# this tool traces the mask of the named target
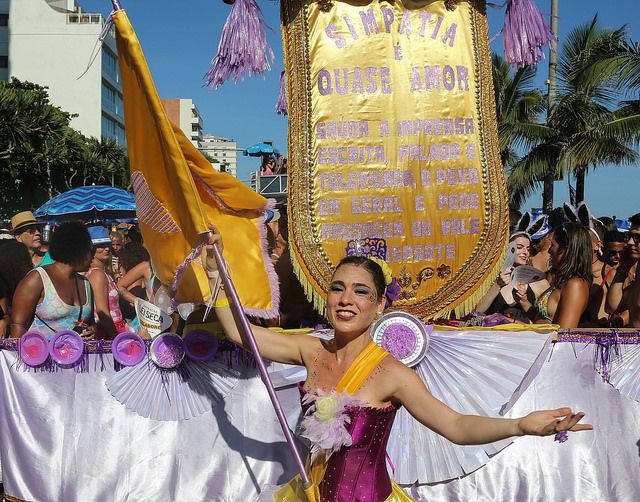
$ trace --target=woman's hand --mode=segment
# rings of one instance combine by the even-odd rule
[[[514,268],[510,267],[509,268],[505,270],[500,273],[496,280],[496,284],[501,288],[505,286],[510,283],[511,279],[511,273],[513,269]]]
[[[518,427],[522,435],[527,435],[546,436],[553,435],[559,432],[568,431],[576,432],[586,430],[592,430],[593,426],[589,424],[577,424],[585,415],[582,411],[574,414],[570,408],[566,407],[553,410],[535,411],[520,419],[518,423]]]
[[[525,312],[526,311],[533,306],[527,297],[527,284],[516,283],[512,293],[514,299],[522,308]]]
[[[214,244],[217,245],[219,252],[222,253],[223,249],[223,245],[221,236],[218,230],[213,224],[209,223],[209,227],[210,233],[208,242],[205,247],[205,251],[206,255],[204,260],[205,267],[208,272],[213,272],[217,270],[217,265],[214,254]]]
[[[85,326],[83,330],[79,332],[79,334],[82,338],[84,341],[93,340],[96,338],[96,327],[94,326]]]

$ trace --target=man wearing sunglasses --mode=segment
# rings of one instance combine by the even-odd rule
[[[614,278],[607,295],[607,313],[618,315],[628,309],[629,313],[629,326],[639,328],[640,324],[640,268],[637,264],[640,260],[640,212],[629,218],[631,225],[629,231],[624,234],[624,240],[626,245]],[[632,280],[627,279],[631,274]]]
[[[24,211],[14,215],[11,219],[11,232],[16,240],[24,244],[27,248],[31,256],[34,267],[40,265],[43,259],[45,253],[41,251],[42,245],[41,233],[45,223],[37,221],[35,217],[31,211]]]

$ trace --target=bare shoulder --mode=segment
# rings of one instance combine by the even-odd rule
[[[549,283],[546,279],[545,279],[538,281],[534,282],[529,285],[536,296],[537,297],[538,297],[548,290],[551,287]]]
[[[411,369],[391,355],[389,354],[381,361],[376,369],[372,373],[372,383],[384,390],[384,394],[388,396],[394,396],[397,391],[403,387],[412,385],[416,383],[420,380],[416,373]]]
[[[589,291],[589,282],[584,279],[577,277],[573,277],[568,280],[562,290],[565,291],[576,294]]]
[[[30,288],[39,287],[41,290],[43,287],[43,283],[40,274],[37,269],[33,269],[27,273],[19,283],[18,287],[22,286]]]
[[[88,276],[89,277],[78,275],[81,279],[88,280],[91,284],[100,286],[106,284],[107,281],[105,273],[99,270],[95,270],[95,271]]]
[[[304,361],[306,361],[316,356],[319,351],[323,350],[327,350],[327,340],[310,334],[303,334],[301,335],[287,335],[290,336],[295,336],[302,356]]]

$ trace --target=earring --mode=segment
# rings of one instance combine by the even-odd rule
[[[376,319],[377,320],[381,318],[383,313],[382,311],[377,311],[376,316],[375,320]]]

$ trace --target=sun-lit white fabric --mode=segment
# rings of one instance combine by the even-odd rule
[[[169,501],[176,500],[233,502],[255,499],[261,486],[284,483],[295,474],[295,467],[263,384],[253,368],[245,369],[224,403],[216,403],[212,410],[190,420],[162,422],[141,417],[118,402],[107,390],[105,380],[113,370],[95,371],[99,366],[98,356],[90,355],[89,373],[76,373],[72,368],[48,374],[16,370],[16,353],[0,349],[0,405],[2,412],[0,423],[0,455],[4,472],[4,493],[19,499],[42,502],[105,501]],[[278,393],[288,409],[299,409],[299,394],[296,388]],[[103,358],[108,364],[110,355]]]
[[[3,413],[0,423],[0,450],[6,493],[22,500],[53,501],[142,501],[203,500],[224,502],[254,500],[259,487],[284,483],[296,472],[263,385],[253,369],[245,372],[225,403],[196,418],[180,422],[157,422],[141,417],[122,406],[108,393],[104,382],[109,371],[77,374],[71,369],[54,373],[25,373],[15,369],[15,352],[0,351],[0,403]],[[569,441],[561,445],[551,438],[520,438],[489,460],[485,466],[464,477],[439,484],[406,488],[417,501],[631,501],[640,500],[638,477],[640,426],[640,403],[628,399],[602,380],[594,369],[594,345],[557,343],[539,373],[507,416],[520,416],[532,410],[568,405],[587,412],[586,421],[594,424],[596,431],[570,435]],[[282,373],[279,394],[291,424],[299,413],[299,393]],[[428,458],[430,454],[427,446],[416,454]]]
[[[634,345],[619,345],[620,354],[619,358],[613,357],[611,363],[610,383],[624,395],[636,401],[640,402],[640,344]]]
[[[499,416],[500,412],[510,406],[512,398],[519,388],[526,388],[539,369],[551,346],[551,335],[531,332],[473,331],[436,331],[432,332],[428,351],[424,359],[414,368],[433,395],[460,413],[487,416]],[[402,407],[398,412],[389,440],[388,451],[393,467],[393,479],[400,484],[435,483],[459,477],[474,471],[489,461],[492,456],[510,444],[512,440],[505,440],[485,445],[461,446],[451,442],[420,424]]]
[[[553,348],[550,360],[543,365],[539,374],[507,415],[515,418],[536,409],[549,409],[565,406],[587,413],[583,421],[594,425],[595,431],[569,434],[569,441],[561,444],[548,437],[524,437],[515,439],[514,443],[496,455],[481,469],[461,479],[435,485],[414,487],[410,492],[417,501],[570,501],[591,502],[640,500],[640,484],[638,476],[638,467],[640,463],[640,403],[632,401],[604,382],[594,369],[594,345],[556,343]]]

